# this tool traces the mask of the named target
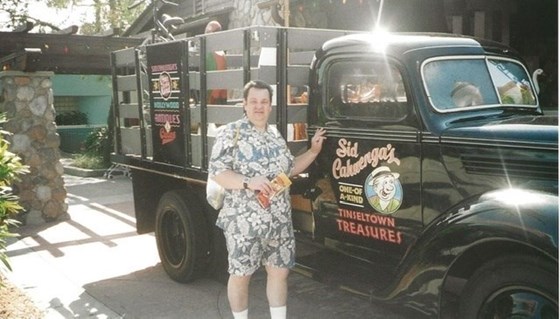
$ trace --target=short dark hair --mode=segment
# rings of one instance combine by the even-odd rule
[[[249,92],[250,89],[253,88],[260,89],[264,89],[268,90],[270,99],[272,103],[273,91],[273,90],[271,86],[267,83],[263,81],[257,80],[252,80],[247,83],[244,87],[243,96],[245,100],[247,99]]]

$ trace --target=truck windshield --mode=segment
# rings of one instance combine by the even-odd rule
[[[523,65],[513,60],[484,57],[473,58],[469,57],[440,58],[429,60],[423,64],[422,73],[425,88],[432,106],[439,112],[449,112],[473,109],[505,106],[536,107],[537,101],[527,72]]]

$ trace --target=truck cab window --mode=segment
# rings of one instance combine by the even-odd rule
[[[327,71],[328,87],[327,98],[328,104],[327,109],[330,116],[334,118],[350,118],[396,120],[404,117],[407,113],[407,98],[401,74],[395,66],[373,61],[359,61],[347,60],[333,63]]]
[[[497,88],[499,95],[502,104],[536,105],[536,99],[533,93],[529,79],[528,74],[522,65],[508,60],[488,59],[488,67],[494,83]]]
[[[430,100],[434,108],[442,112],[480,106],[499,104],[484,58],[478,59],[453,59],[437,60],[431,61],[425,64],[422,70],[424,79]]]
[[[422,74],[428,97],[433,107],[439,112],[449,112],[462,111],[477,108],[499,107],[505,105],[536,106],[536,102],[526,70],[518,63],[504,59],[481,57],[474,58],[441,58],[433,59],[425,63],[422,68]]]

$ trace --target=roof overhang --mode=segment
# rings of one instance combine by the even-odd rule
[[[0,32],[0,70],[16,70],[28,72],[41,71],[50,71],[60,74],[110,74],[110,52],[126,48],[138,46],[143,39],[133,38],[89,36],[77,35],[51,34],[8,32]]]

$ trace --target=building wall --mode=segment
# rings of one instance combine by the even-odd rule
[[[546,109],[558,109],[558,0],[390,0],[383,3],[379,25],[392,32],[440,32],[462,34],[498,41],[511,46],[523,56],[531,73],[540,67],[545,73],[538,79],[541,86],[540,103]],[[325,28],[351,30],[372,30],[376,27],[381,2],[376,0],[309,0],[295,1],[291,0],[290,5],[290,26],[295,27]],[[237,9],[231,13],[230,28],[243,27],[253,25],[279,25],[271,16],[271,8],[259,9],[253,0],[235,0]]]
[[[445,32],[475,36],[493,40],[510,45],[524,57],[531,73],[539,67],[545,70],[540,80],[542,91],[540,98],[541,104],[547,107],[557,108],[558,104],[558,0],[384,0],[380,22],[382,26],[390,31],[407,32]],[[382,1],[375,0],[290,0],[290,10],[289,27],[323,28],[353,30],[372,30],[377,24],[379,8]],[[224,30],[249,26],[286,25],[282,20],[282,8],[276,13],[271,6],[273,2],[262,0],[181,0],[179,10],[169,11],[168,14],[180,16],[185,19],[208,19],[217,18],[212,12],[217,12],[220,8],[229,7],[234,8],[227,19],[221,20]],[[197,29],[189,30],[189,36],[204,32],[200,25]],[[280,14],[280,19],[274,18]]]
[[[107,122],[112,98],[112,84],[110,76],[96,75],[67,75],[55,74],[52,79],[53,85],[54,107],[57,115],[61,114],[65,112],[78,111],[85,113],[87,116],[87,125],[61,125],[57,126],[57,132],[60,137],[60,149],[64,152],[73,154],[82,152],[84,139],[99,126],[107,126]]]
[[[79,111],[87,114],[88,118],[88,124],[94,125],[107,124],[107,120],[110,108],[112,91],[112,85],[110,76],[94,75],[60,75],[58,74],[53,77],[53,94],[55,97],[73,97]],[[69,109],[57,110],[63,112]],[[56,101],[55,103],[55,111],[57,108]]]

